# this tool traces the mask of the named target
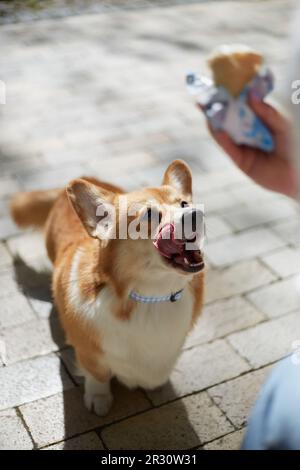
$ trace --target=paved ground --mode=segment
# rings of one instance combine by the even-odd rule
[[[263,50],[277,75],[279,89],[283,81],[286,57],[286,35],[288,21],[294,2],[269,0],[245,2],[213,1],[173,2],[157,8],[151,4],[130,10],[113,9],[94,14],[8,25],[0,27],[0,57],[5,58],[0,77],[7,84],[7,104],[0,107],[1,118],[0,155],[0,237],[0,333],[7,350],[6,365],[0,367],[0,448],[99,449],[173,448],[235,449],[239,447],[250,407],[271,365],[289,351],[300,334],[299,300],[295,292],[295,277],[299,265],[300,225],[296,208],[291,201],[258,188],[238,172],[208,137],[203,121],[186,92],[183,81],[186,69],[203,67],[205,56],[214,45],[224,42],[244,42]],[[41,254],[35,234],[19,233],[8,217],[7,201],[12,193],[20,189],[44,188],[63,184],[74,176],[91,173],[131,188],[146,184],[158,184],[167,164],[176,157],[184,158],[193,168],[195,195],[206,205],[208,230],[207,259],[208,263],[206,305],[202,318],[187,342],[168,386],[158,392],[129,391],[115,383],[115,404],[109,416],[101,420],[83,409],[80,380],[75,376],[70,349],[65,346],[49,292],[49,279],[34,272]]]

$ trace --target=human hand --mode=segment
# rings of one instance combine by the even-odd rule
[[[258,149],[243,145],[237,145],[224,131],[212,129],[210,123],[208,126],[212,136],[240,169],[257,183],[270,190],[279,192],[291,197],[295,197],[297,193],[297,186],[295,172],[292,164],[291,153],[291,125],[286,118],[270,105],[256,99],[253,96],[249,98],[249,104],[255,113],[264,123],[273,134],[274,142],[274,150],[268,153]]]

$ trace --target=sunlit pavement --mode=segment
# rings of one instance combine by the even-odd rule
[[[295,291],[295,279],[299,262],[300,227],[296,205],[287,199],[263,190],[241,175],[209,138],[204,121],[185,89],[184,76],[188,70],[205,70],[205,57],[215,45],[226,42],[246,43],[262,51],[277,77],[277,95],[283,89],[286,66],[288,20],[296,1],[262,1],[158,2],[131,2],[134,8],[118,8],[118,2],[103,2],[111,7],[94,13],[9,24],[0,26],[0,54],[3,63],[0,78],[6,85],[6,105],[1,105],[0,162],[0,354],[6,365],[0,366],[0,448],[99,449],[190,449],[235,449],[239,447],[250,408],[271,365],[291,350],[300,330],[299,299]],[[35,272],[43,255],[35,233],[20,233],[9,218],[7,202],[12,193],[21,189],[56,187],[79,175],[90,174],[121,185],[130,190],[139,186],[160,184],[165,167],[175,158],[184,158],[193,170],[195,200],[206,205],[208,241],[206,246],[207,274],[206,305],[201,320],[188,340],[168,385],[156,392],[129,391],[115,383],[115,403],[108,417],[99,418],[84,410],[80,380],[75,374],[71,350],[65,345],[49,293],[49,277]]]

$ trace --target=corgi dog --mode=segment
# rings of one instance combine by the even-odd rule
[[[75,349],[76,358],[85,379],[84,401],[87,408],[99,415],[104,415],[109,411],[113,399],[109,383],[114,376],[129,388],[142,387],[146,389],[154,389],[166,383],[180,352],[186,337],[199,315],[203,304],[204,270],[202,247],[204,232],[203,212],[192,204],[192,178],[190,170],[185,162],[176,159],[166,170],[161,186],[127,193],[120,188],[88,177],[72,180],[65,189],[16,193],[11,202],[11,215],[20,227],[36,226],[44,229],[47,252],[53,266],[53,296],[68,343]],[[133,226],[138,230],[145,229],[146,237],[127,236]],[[129,207],[135,205],[139,210],[129,215],[123,207],[125,198]],[[185,234],[186,221],[190,221],[194,227],[192,237]],[[176,224],[183,229],[180,237],[174,236]],[[156,218],[153,230],[150,224]],[[200,223],[195,224],[197,217]]]

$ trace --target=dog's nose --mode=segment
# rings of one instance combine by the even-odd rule
[[[181,220],[182,225],[182,229],[183,239],[190,240],[196,237],[197,234],[201,234],[203,230],[204,222],[204,214],[200,209],[192,208],[183,212]]]

